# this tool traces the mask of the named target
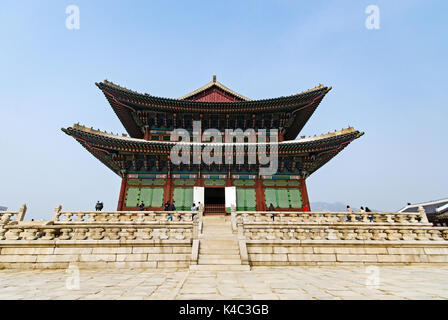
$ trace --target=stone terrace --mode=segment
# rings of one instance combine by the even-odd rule
[[[369,282],[370,270],[363,266],[336,266],[311,267],[304,266],[282,267],[253,267],[251,271],[195,271],[187,269],[139,269],[79,270],[79,289],[68,289],[66,283],[70,283],[69,279],[73,274],[64,270],[0,270],[0,299],[270,299],[322,299],[326,300],[341,299],[448,299],[448,267],[444,266],[424,265],[426,266],[382,266],[377,268],[379,283],[377,287],[374,282]]]

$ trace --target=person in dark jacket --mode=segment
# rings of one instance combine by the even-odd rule
[[[173,204],[172,202],[169,208],[169,211],[176,211],[175,202],[173,199]]]
[[[145,205],[143,201],[144,200],[142,200],[139,206],[140,210],[140,211],[144,211]]]
[[[171,202],[167,201],[164,206],[164,211],[169,211],[170,209],[170,203]]]
[[[96,211],[100,211],[102,210],[104,206],[102,202],[98,201],[97,202],[95,207]]]

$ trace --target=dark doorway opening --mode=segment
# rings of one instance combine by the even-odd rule
[[[225,189],[223,188],[205,188],[205,204],[220,204],[225,205]]]
[[[223,188],[205,188],[204,200],[205,204],[205,209],[204,214],[207,215],[225,215],[225,189]]]

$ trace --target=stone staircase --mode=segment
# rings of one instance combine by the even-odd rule
[[[214,216],[203,216],[203,226],[202,235],[200,238],[198,264],[189,266],[191,270],[214,270],[245,271],[250,270],[250,265],[242,265],[237,235],[232,233],[230,220],[230,216]]]

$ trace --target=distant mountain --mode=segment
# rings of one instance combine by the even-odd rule
[[[7,211],[8,208],[6,207],[0,206],[0,211]]]
[[[341,202],[327,203],[329,202],[311,202],[311,210],[315,212],[326,212],[324,211],[333,212],[345,212],[347,204],[345,204]],[[357,211],[359,211],[359,207],[355,207],[351,206],[352,210],[356,212]],[[372,212],[373,211],[377,211],[377,210],[370,208]]]

